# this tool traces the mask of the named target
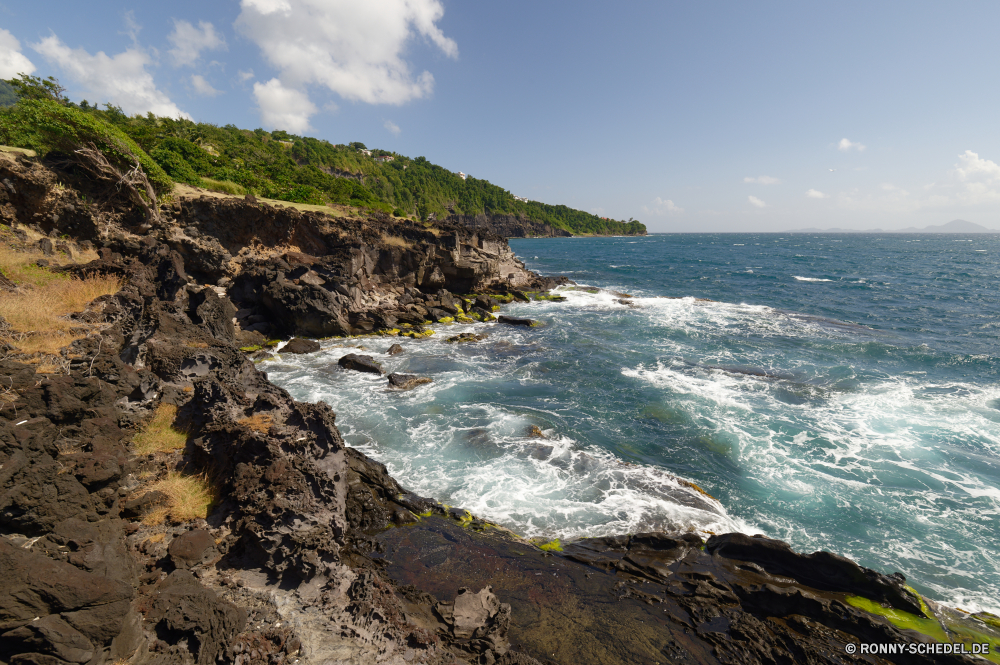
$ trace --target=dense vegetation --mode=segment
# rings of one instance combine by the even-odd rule
[[[34,149],[41,154],[65,148],[69,142],[93,143],[111,155],[108,160],[122,165],[133,152],[159,192],[171,180],[235,194],[250,193],[272,199],[321,205],[331,203],[366,207],[424,219],[452,214],[499,214],[520,216],[580,234],[644,234],[645,226],[638,221],[618,222],[564,206],[516,200],[511,193],[487,181],[469,177],[465,179],[420,157],[414,159],[382,150],[368,150],[360,142],[338,145],[281,131],[248,130],[155,116],[129,116],[110,104],[101,109],[83,101],[76,105],[65,98],[57,80],[23,76],[9,81],[0,90],[0,143]],[[13,90],[20,101],[3,109]]]

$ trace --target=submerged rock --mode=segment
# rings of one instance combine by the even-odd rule
[[[289,341],[281,350],[283,353],[304,354],[313,353],[320,350],[321,346],[318,342],[311,340],[296,337]]]
[[[480,341],[485,339],[489,336],[484,333],[477,334],[469,332],[464,332],[449,338],[445,341],[453,343],[472,342]]]
[[[405,390],[413,388],[420,385],[432,382],[432,379],[428,377],[423,377],[415,375],[393,373],[388,376],[388,380],[390,387]]]
[[[344,356],[339,359],[338,364],[345,369],[382,375],[384,371],[381,367],[371,356],[355,354],[351,353]]]
[[[537,321],[525,318],[518,318],[505,316],[501,316],[497,318],[498,323],[531,327],[535,327],[539,325]]]

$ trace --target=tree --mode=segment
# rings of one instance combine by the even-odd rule
[[[20,99],[46,99],[65,104],[70,101],[64,96],[65,88],[59,84],[58,80],[50,76],[44,79],[21,73],[18,78],[4,81],[13,88]]]
[[[18,101],[18,96],[16,90],[9,84],[6,81],[0,80],[0,108],[4,108],[12,106]]]

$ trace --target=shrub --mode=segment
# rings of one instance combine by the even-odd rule
[[[186,183],[195,186],[202,186],[202,180],[187,161],[179,154],[171,150],[162,147],[158,147],[149,153],[150,156],[174,181]]]
[[[168,193],[173,189],[173,182],[163,169],[130,138],[126,134],[97,115],[84,112],[50,99],[23,99],[14,106],[0,112],[0,144],[32,149],[42,155],[52,151],[71,152],[91,142],[106,158],[111,165],[123,171],[131,170],[137,161],[148,178],[158,197]]]

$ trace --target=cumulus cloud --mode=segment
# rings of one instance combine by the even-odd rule
[[[780,179],[764,175],[756,177],[744,177],[744,183],[760,184],[765,185],[778,184],[782,183]]]
[[[236,23],[239,29],[260,48],[266,60],[278,70],[282,86],[303,92],[311,85],[321,86],[349,100],[370,103],[400,104],[429,95],[433,90],[434,77],[428,70],[415,74],[403,56],[405,48],[412,39],[422,36],[449,57],[457,57],[458,49],[455,41],[445,36],[437,24],[445,12],[441,0],[287,0],[241,0],[241,12]],[[289,107],[288,113],[302,113]]]
[[[309,99],[307,94],[299,90],[285,87],[279,79],[273,78],[266,83],[262,84],[258,82],[254,83],[253,92],[259,106],[263,123],[268,126],[298,134],[302,133],[310,128],[309,118],[316,113],[318,109]]]
[[[11,79],[22,73],[29,74],[35,71],[35,67],[31,61],[20,52],[21,46],[19,41],[7,30],[0,28],[0,79]]]
[[[965,181],[979,179],[990,181],[1000,180],[1000,165],[991,160],[981,158],[979,154],[970,150],[966,150],[963,154],[959,155],[959,163],[955,165],[955,171],[960,180]]]
[[[188,114],[180,110],[165,93],[157,88],[152,76],[145,68],[151,63],[148,53],[137,47],[132,47],[114,56],[108,56],[102,51],[92,55],[82,48],[71,49],[54,34],[31,46],[49,62],[59,67],[71,81],[82,88],[88,96],[118,105],[128,114],[152,112],[157,115],[178,118],[191,118]]]
[[[197,94],[208,97],[213,97],[223,93],[215,88],[201,75],[192,75],[190,81],[192,86]]]
[[[391,133],[396,136],[400,135],[401,130],[399,126],[387,119],[384,123],[384,127]]]
[[[672,200],[656,197],[652,202],[651,206],[644,206],[642,209],[644,213],[652,215],[658,215],[662,216],[666,215],[682,213],[684,210],[676,205]]]
[[[749,203],[754,206],[759,208],[763,208],[768,205],[762,200],[754,196],[749,196],[748,199]]]
[[[217,33],[212,23],[200,20],[197,27],[187,21],[174,19],[174,30],[166,37],[173,46],[168,52],[175,66],[191,66],[195,64],[203,51],[227,49],[226,41]]]
[[[806,192],[805,196],[810,198],[821,199],[828,198],[828,195],[822,192],[815,189],[810,189]]]
[[[848,152],[854,149],[862,153],[867,147],[859,142],[853,142],[846,138],[842,138],[837,146],[839,151]]]

